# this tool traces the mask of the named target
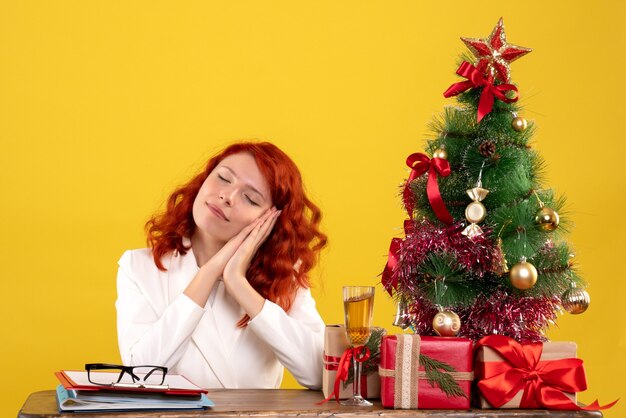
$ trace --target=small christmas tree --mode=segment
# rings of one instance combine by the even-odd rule
[[[443,114],[431,123],[435,138],[427,142],[427,154],[414,153],[406,160],[411,171],[402,191],[402,201],[410,217],[405,222],[405,237],[392,239],[388,263],[382,275],[382,285],[398,301],[399,311],[395,324],[424,335],[456,335],[476,340],[485,335],[498,334],[511,337],[521,342],[546,341],[544,333],[562,307],[570,313],[582,313],[590,303],[582,279],[576,274],[570,249],[562,237],[567,231],[567,220],[561,217],[564,200],[542,185],[543,160],[529,144],[534,132],[534,125],[519,116],[517,87],[510,83],[510,63],[532,50],[507,43],[503,23],[501,19],[487,39],[461,38],[473,54],[473,59],[466,56],[456,73],[466,79],[451,86],[443,95],[457,98],[458,106],[445,108]]]

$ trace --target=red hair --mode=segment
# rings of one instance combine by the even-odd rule
[[[254,289],[265,298],[277,304],[288,313],[298,288],[310,288],[310,282],[307,274],[315,264],[320,250],[327,244],[327,236],[318,230],[321,219],[321,210],[306,197],[300,173],[296,165],[286,154],[273,144],[265,142],[260,143],[244,142],[231,145],[209,160],[204,170],[173,192],[168,199],[165,211],[155,215],[145,224],[148,246],[152,248],[152,252],[155,264],[162,271],[166,270],[162,262],[162,257],[174,250],[183,255],[191,248],[185,246],[182,238],[191,236],[196,226],[192,214],[192,209],[195,198],[201,186],[207,177],[224,158],[230,155],[241,153],[249,153],[253,155],[259,168],[269,185],[273,205],[282,212],[278,218],[271,234],[259,249],[252,261],[247,272],[247,278]],[[244,326],[249,319],[246,315],[237,325]]]

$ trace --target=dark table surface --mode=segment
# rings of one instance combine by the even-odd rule
[[[323,398],[322,392],[294,389],[260,390],[230,389],[210,390],[208,397],[215,403],[215,407],[203,411],[133,412],[59,413],[54,390],[37,392],[30,395],[19,412],[18,418],[29,418],[81,416],[92,418],[97,417],[118,417],[122,418],[143,417],[191,418],[200,417],[249,417],[253,418],[278,417],[293,417],[301,418],[314,417],[359,418],[379,417],[400,418],[419,417],[423,418],[438,417],[463,418],[533,418],[538,417],[561,418],[569,417],[584,418],[601,418],[603,413],[596,411],[506,410],[402,410],[384,409],[377,399],[372,407],[350,407],[342,406],[333,401],[318,405]]]

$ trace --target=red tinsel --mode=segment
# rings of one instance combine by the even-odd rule
[[[557,297],[527,297],[513,296],[503,289],[494,291],[489,297],[479,297],[472,307],[462,309],[461,318],[466,327],[465,336],[474,340],[478,340],[486,335],[493,334],[508,336],[522,343],[548,341],[543,332],[549,324],[555,322],[559,301]]]
[[[503,280],[495,273],[500,265],[502,254],[489,236],[488,230],[482,235],[469,239],[462,234],[463,224],[456,224],[450,227],[438,227],[425,220],[407,229],[407,236],[400,242],[397,251],[397,263],[389,275],[396,285],[395,292],[406,300],[408,307],[408,318],[417,333],[424,335],[433,335],[432,320],[438,310],[430,300],[424,298],[420,289],[419,267],[427,258],[430,253],[437,252],[451,254],[460,267],[464,268],[468,279],[483,281],[485,287],[490,289],[490,296],[480,295],[471,306],[453,306],[445,307],[457,313],[461,319],[462,324],[459,336],[477,340],[486,335],[497,334],[511,337],[521,342],[537,342],[546,340],[543,331],[550,323],[555,321],[559,302],[558,297],[525,297],[510,294],[507,289],[499,284]]]
[[[507,336],[524,343],[531,342],[543,342],[548,340],[542,331],[557,318],[555,314],[558,305],[558,298],[554,297],[521,298],[510,295],[503,289],[492,292],[490,297],[479,297],[473,305],[465,307],[448,307],[460,316],[462,326],[458,335],[476,341],[484,336],[493,334]],[[432,319],[438,311],[436,307],[429,301],[421,297],[415,299],[409,299],[407,316],[413,326],[416,333],[423,335],[435,335],[432,326]]]
[[[482,277],[487,273],[494,271],[500,262],[501,254],[496,247],[487,236],[488,229],[484,234],[471,239],[462,234],[463,225],[459,223],[449,227],[438,227],[425,220],[417,223],[411,231],[407,232],[406,238],[401,242],[398,254],[398,265],[392,273],[392,277],[402,291],[416,291],[415,279],[416,269],[427,257],[432,252],[448,253],[454,256],[458,264],[466,269],[470,275]]]

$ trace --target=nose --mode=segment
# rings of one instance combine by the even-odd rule
[[[232,198],[230,193],[226,190],[221,190],[219,196],[219,198],[225,205],[230,206],[232,205]]]

